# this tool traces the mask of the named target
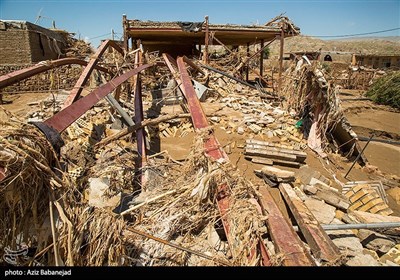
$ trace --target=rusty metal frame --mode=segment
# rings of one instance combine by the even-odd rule
[[[140,184],[142,189],[145,190],[146,185],[148,178],[145,168],[147,164],[146,139],[145,132],[145,128],[139,128],[136,132],[137,143],[137,147],[139,156],[138,163],[138,167],[137,169],[139,173],[140,179]],[[142,98],[141,79],[139,72],[135,78],[135,88],[134,99],[135,119],[135,123],[141,123],[144,119]],[[141,52],[137,52],[135,55],[135,66],[138,68],[141,63]]]
[[[208,121],[198,98],[192,84],[191,79],[185,65],[185,60],[182,56],[177,59],[177,64],[180,75],[180,79],[176,77],[175,78],[179,84],[181,82],[181,88],[186,100],[188,104],[189,111],[191,115],[194,128],[199,131],[200,129],[209,127]],[[228,241],[230,248],[232,249],[234,245],[234,241],[230,239],[229,234],[230,230],[229,215],[229,203],[230,193],[226,184],[218,185],[217,196],[217,203],[223,225]],[[219,142],[211,130],[204,144],[205,154],[215,160],[223,159],[229,162],[229,159]],[[270,265],[270,260],[265,245],[261,238],[259,241],[251,245],[249,259],[253,258],[257,251],[257,243],[260,247],[261,261],[263,265]],[[173,66],[169,61],[166,61],[167,65]],[[166,55],[164,58],[168,58]]]
[[[8,86],[35,75],[60,66],[72,64],[87,65],[88,63],[83,60],[75,58],[63,58],[58,60],[48,61],[44,64],[37,64],[31,67],[26,68],[19,70],[0,76],[0,89]],[[110,73],[108,69],[99,66],[95,66],[95,68],[103,72]]]
[[[86,96],[78,100],[66,108],[65,108],[50,118],[43,123],[49,126],[61,133],[64,130],[75,121],[100,100],[108,94],[114,90],[121,84],[131,77],[137,74],[141,71],[154,65],[152,64],[145,64],[129,71],[119,76],[107,83],[99,87]]]
[[[111,40],[105,40],[100,46],[90,60],[84,70],[81,74],[66,100],[64,101],[63,108],[66,108],[79,98],[84,86],[97,63],[103,54],[109,47],[113,47],[117,51],[123,55],[124,53],[120,46]]]

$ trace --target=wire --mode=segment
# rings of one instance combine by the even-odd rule
[[[354,34],[340,35],[320,35],[318,36],[310,35],[308,36],[317,37],[351,37],[356,36],[367,35],[381,33],[397,30],[399,30],[400,28],[400,27],[396,27],[398,28],[395,28],[379,31],[363,33]]]
[[[88,40],[96,39],[102,37],[106,36],[111,34],[111,32],[101,35],[89,38]]]

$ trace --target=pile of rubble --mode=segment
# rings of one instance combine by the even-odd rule
[[[137,74],[118,96],[119,103],[108,96],[77,117],[72,109],[69,113],[75,119],[64,129],[59,129],[64,143],[59,155],[38,129],[42,128],[37,122],[48,122],[75,105],[61,109],[70,92],[33,104],[41,109],[26,117],[38,127],[8,117],[1,123],[0,144],[0,195],[3,211],[2,231],[6,233],[0,243],[0,247],[7,255],[4,261],[16,265],[127,265],[131,266],[186,265],[300,265],[317,266],[400,265],[400,217],[393,216],[383,186],[378,182],[349,182],[344,184],[332,174],[333,181],[307,165],[310,148],[323,158],[329,157],[329,152],[337,152],[342,145],[335,137],[334,129],[342,124],[344,119],[335,93],[318,67],[301,62],[289,69],[283,96],[275,96],[259,88],[235,81],[220,73],[195,71],[199,66],[189,60],[190,76],[182,68],[183,59],[177,59],[177,67],[170,72],[149,67],[142,80]],[[241,152],[261,180],[249,180],[229,161],[228,152],[217,140],[215,134],[217,127],[244,141]],[[183,109],[170,115],[157,105],[169,106],[154,100],[154,85],[161,86],[160,77],[176,80],[173,89],[181,91],[184,97],[175,100]],[[196,134],[189,153],[184,160],[175,160],[167,151],[151,150],[159,139],[184,137],[194,130]],[[284,215],[272,195],[278,189],[290,211],[291,221]],[[82,104],[107,87],[115,90],[117,78],[75,102]],[[207,117],[199,100],[208,107],[220,103],[216,113]],[[16,259],[12,253],[28,247],[34,254],[22,254]],[[200,80],[207,80],[207,90],[193,87]],[[22,196],[31,184],[26,178],[34,178],[36,188]],[[142,85],[133,98],[127,88],[136,88],[142,81]],[[20,222],[16,232],[9,231],[14,221]],[[38,157],[40,148],[47,152],[47,157]],[[29,220],[34,220],[35,229],[29,227]],[[358,150],[352,138],[351,150]],[[33,132],[21,137],[23,130]],[[38,194],[51,193],[40,197],[34,195],[33,191]],[[352,130],[348,128],[345,132],[352,137]],[[29,159],[29,169],[23,159]],[[47,176],[39,176],[38,170]]]

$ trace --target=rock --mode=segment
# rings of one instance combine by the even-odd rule
[[[268,138],[270,138],[274,137],[273,132],[269,130],[265,133],[267,137]]]
[[[363,247],[359,239],[355,235],[352,230],[336,230],[334,231],[329,231],[327,232],[329,236],[337,247],[345,254],[349,256],[355,256],[359,254],[362,254],[363,248]],[[332,223],[333,224],[342,224],[344,223],[337,219],[334,219]]]
[[[266,166],[261,169],[261,172],[265,175],[270,179],[277,182],[291,182],[295,180],[294,173],[295,172],[280,169],[275,167],[270,166]]]
[[[248,126],[253,132],[257,134],[259,132],[262,130],[262,127],[258,126],[260,125],[254,124],[250,124],[252,125]]]
[[[237,133],[240,135],[244,134],[244,128],[240,126],[240,127],[237,128]]]
[[[331,206],[320,200],[318,200],[313,198],[309,198],[304,201],[304,202],[309,210],[310,210],[318,221],[322,224],[329,224],[334,220],[335,216],[335,207]]]
[[[100,208],[115,208],[120,202],[121,197],[121,193],[118,194],[110,198],[104,195],[105,191],[109,188],[110,183],[108,178],[89,178],[89,187],[87,191],[86,196],[89,205]]]
[[[214,116],[210,118],[211,121],[219,123],[217,122],[220,122],[221,118],[216,116]]]
[[[357,235],[360,239],[363,246],[371,250],[375,251],[380,255],[382,255],[388,252],[395,244],[395,242],[391,240],[386,236],[382,234],[370,230],[364,229],[360,229]]]
[[[400,244],[397,244],[387,252],[387,253],[380,257],[380,261],[385,264],[388,260],[389,261],[396,263],[398,265],[400,265]]]
[[[324,183],[329,186],[331,185],[331,181],[319,172],[313,169],[307,165],[305,165],[300,168],[300,169],[296,171],[296,176],[300,179],[303,184],[307,185],[311,183],[312,178],[318,179],[318,180],[323,182]]]
[[[379,262],[372,257],[372,256],[368,254],[364,254],[360,253],[361,254],[358,254],[349,260],[346,264],[348,266],[380,266]]]

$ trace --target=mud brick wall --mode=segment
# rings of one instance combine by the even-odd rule
[[[57,59],[63,57],[62,52],[64,48],[63,44],[51,38],[40,33],[31,31],[29,34],[29,40],[31,56],[31,62],[37,62],[46,60],[50,60]]]
[[[83,66],[77,65],[72,65],[70,66],[67,65],[52,69],[29,78],[4,88],[0,89],[0,93],[11,93],[33,91],[43,91],[64,89],[65,90],[70,90],[75,84],[77,80],[81,74],[83,70]],[[11,72],[32,66],[32,64],[27,64],[23,65],[0,65],[0,76]]]
[[[9,29],[7,30],[0,30],[0,64],[27,64],[41,61],[61,58],[65,47],[63,43],[52,38],[42,33],[30,30]]]
[[[29,36],[29,31],[25,30],[13,30],[1,31],[0,29],[0,64],[14,64],[31,63],[31,58]]]

